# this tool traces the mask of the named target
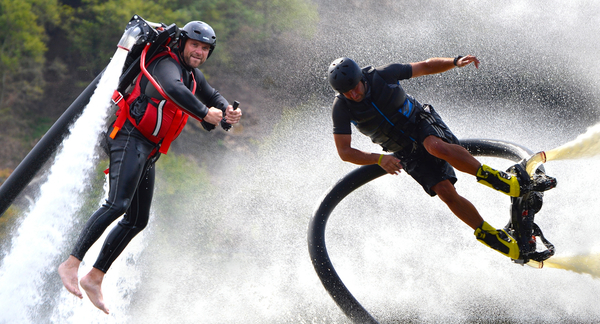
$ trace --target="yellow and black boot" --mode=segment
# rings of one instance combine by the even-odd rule
[[[496,170],[486,165],[482,165],[478,170],[476,176],[478,182],[497,190],[502,192],[512,197],[519,197],[521,193],[521,189],[518,177],[514,175],[502,171]]]
[[[517,260],[520,254],[520,250],[517,241],[512,237],[503,229],[496,229],[484,221],[481,226],[476,229],[475,232],[476,239],[485,245],[512,259]]]

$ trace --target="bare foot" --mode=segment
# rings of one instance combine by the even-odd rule
[[[109,310],[104,303],[101,288],[102,281],[105,273],[95,268],[93,268],[87,275],[82,278],[80,282],[81,286],[84,290],[92,303],[98,308],[107,314],[109,314]]]
[[[73,256],[69,256],[69,258],[61,264],[60,264],[58,268],[58,272],[65,287],[68,291],[81,299],[84,297],[79,289],[78,278],[78,271],[80,263],[80,260],[79,260]]]

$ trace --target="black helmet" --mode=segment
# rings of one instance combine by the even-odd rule
[[[362,78],[362,69],[351,59],[344,57],[343,58],[339,58],[333,61],[329,67],[328,72],[328,80],[333,89],[340,93],[344,93],[353,89],[359,82]]]
[[[204,22],[200,21],[191,21],[184,26],[181,31],[180,40],[180,51],[183,51],[183,47],[187,39],[191,39],[206,43],[210,45],[210,50],[207,59],[211,55],[216,45],[216,35],[214,31],[211,26]]]

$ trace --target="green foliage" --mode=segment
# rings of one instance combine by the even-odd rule
[[[297,28],[301,36],[309,36],[314,32],[314,28],[317,18],[316,7],[304,0],[274,0],[268,1],[246,0],[209,0],[172,2],[168,1],[118,0],[84,0],[81,7],[76,9],[74,18],[70,19],[67,24],[74,51],[83,59],[77,67],[95,77],[106,64],[113,53],[127,23],[134,13],[149,21],[169,24],[174,23],[181,28],[190,20],[201,20],[210,24],[216,31],[218,40],[217,53],[211,60],[224,61],[231,60],[229,54],[232,41],[246,43],[241,46],[260,45],[267,40],[276,41],[279,35]]]
[[[294,31],[301,37],[309,37],[313,35],[318,18],[316,6],[307,0],[272,0],[268,1],[254,0],[205,0],[191,3],[188,10],[193,20],[202,20],[210,24],[216,30],[218,43],[213,60],[226,63],[238,56],[243,56],[258,49],[269,47],[271,43],[278,42],[284,33]]]
[[[265,46],[266,41],[273,42],[284,33],[296,30],[299,36],[310,36],[314,31],[317,19],[316,5],[307,0],[203,0],[197,1],[185,0],[175,1],[159,0],[155,1],[133,0],[83,0],[76,9],[54,0],[0,0],[0,108],[20,101],[41,98],[43,93],[46,45],[49,40],[48,30],[67,38],[67,48],[57,48],[64,53],[50,53],[54,56],[69,57],[69,70],[82,72],[86,79],[92,79],[105,67],[114,51],[128,21],[135,13],[152,22],[174,23],[181,27],[190,20],[203,20],[212,25],[218,37],[217,55],[211,60],[222,61],[232,60],[230,53],[234,47],[249,48],[256,46]]]
[[[115,52],[117,43],[120,39],[127,24],[135,13],[148,21],[170,23],[184,21],[188,16],[182,11],[174,11],[167,1],[121,0],[84,0],[81,7],[74,10],[74,17],[67,21],[68,29],[74,52],[83,59],[79,63],[78,69],[86,71],[90,77],[95,77],[108,63],[110,57]]]
[[[0,169],[0,185],[9,177],[12,172],[12,170],[8,169]]]
[[[26,97],[37,98],[41,97],[43,84],[42,69],[45,61],[44,54],[47,49],[45,43],[46,36],[43,23],[54,22],[55,16],[50,16],[39,19],[36,13],[42,11],[47,4],[29,0],[0,0],[0,107],[11,106],[21,101]]]

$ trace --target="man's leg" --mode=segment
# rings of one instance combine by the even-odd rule
[[[483,223],[483,219],[473,204],[465,198],[459,195],[454,187],[449,180],[445,180],[433,186],[432,188],[438,196],[450,209],[455,215],[474,230]]]
[[[456,169],[462,172],[476,176],[477,181],[487,186],[502,192],[512,197],[516,197],[520,196],[521,192],[520,184],[518,178],[505,172],[494,169],[482,164],[463,147],[457,144],[451,144],[434,135],[431,135],[424,139],[423,145],[430,154],[436,157],[446,161]]]
[[[497,230],[484,221],[472,203],[457,193],[454,187],[449,180],[445,180],[431,187],[440,198],[451,210],[456,216],[468,225],[475,230],[475,235],[478,240],[485,245],[513,259],[518,259],[519,255],[519,249],[517,241],[509,235],[503,229]]]
[[[67,290],[78,297],[83,298],[79,288],[77,275],[79,264],[88,250],[102,234],[106,228],[129,208],[132,198],[137,190],[137,185],[144,171],[144,166],[153,147],[136,140],[131,134],[132,126],[128,133],[123,129],[121,135],[112,141],[110,148],[110,155],[109,194],[105,204],[94,213],[86,223],[72,252],[68,259],[59,266],[58,271]],[[86,285],[80,283],[89,296],[96,289],[89,289],[93,281],[86,279]],[[98,306],[97,301],[102,300],[101,292],[97,298],[89,297],[92,301],[97,300],[94,304]],[[107,312],[105,308],[98,307]],[[97,291],[101,291],[99,285]]]
[[[98,308],[109,315],[109,310],[104,302],[101,287],[104,276],[112,264],[133,238],[141,231],[145,228],[148,222],[152,198],[153,197],[155,173],[153,164],[146,171],[143,176],[132,199],[132,201],[123,218],[110,232],[107,236],[100,253],[91,271],[81,279],[81,286],[85,291],[91,302]]]
[[[456,169],[462,172],[476,176],[478,170],[482,164],[463,147],[457,144],[452,144],[447,142],[436,136],[431,135],[424,139],[423,145],[430,154],[436,157],[446,161]]]

